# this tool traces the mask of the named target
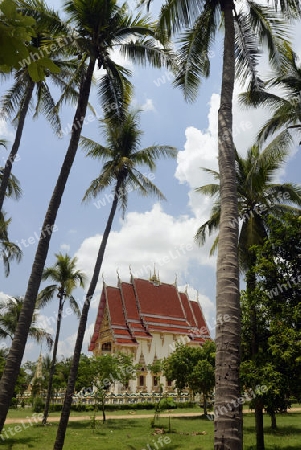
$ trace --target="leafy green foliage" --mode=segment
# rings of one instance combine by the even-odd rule
[[[202,347],[190,347],[182,344],[178,344],[175,351],[167,358],[163,362],[163,366],[164,374],[169,381],[175,380],[176,389],[181,390],[188,388],[195,393],[202,393],[204,398],[204,408],[206,411],[206,399],[209,393],[213,391],[214,383],[215,353],[215,346],[214,342],[209,340],[204,343]]]
[[[272,415],[290,406],[290,396],[301,398],[301,357],[301,262],[300,258],[301,250],[301,237],[300,218],[293,215],[287,215],[282,222],[270,217],[268,223],[270,231],[269,237],[262,247],[257,247],[257,263],[254,270],[258,278],[256,290],[252,295],[244,293],[242,297],[242,349],[243,361],[241,367],[241,373],[243,382],[246,387],[254,389],[255,385],[265,385],[266,389],[262,395],[262,402],[267,411]],[[251,340],[251,332],[249,318],[249,310],[255,306],[256,315],[256,329],[259,345],[259,352],[253,358],[250,346]]]
[[[19,69],[19,62],[23,59],[28,57],[29,53],[28,47],[26,43],[31,40],[35,33],[34,29],[35,21],[32,17],[26,17],[18,12],[16,4],[13,0],[3,0],[0,4],[0,72],[10,72],[14,68]]]

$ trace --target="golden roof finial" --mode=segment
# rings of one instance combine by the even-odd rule
[[[152,276],[150,272],[150,276],[149,281],[153,282],[155,284],[160,284],[159,272],[157,275],[156,273],[155,262],[154,265],[154,271]]]

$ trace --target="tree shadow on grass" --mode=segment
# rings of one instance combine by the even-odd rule
[[[101,428],[105,429],[109,428],[110,429],[114,429],[118,430],[119,429],[139,427],[139,421],[135,420],[136,419],[130,420],[124,419],[120,420],[108,419],[103,425],[102,419],[100,420],[96,420],[97,425],[97,429],[101,429]],[[92,429],[91,425],[92,421],[88,420],[84,421],[70,421],[68,424],[68,429],[71,430],[81,430],[85,429],[90,428]],[[57,422],[56,424],[52,424],[58,426]]]
[[[293,434],[297,435],[301,434],[301,430],[300,427],[293,425],[287,425],[285,426],[281,426],[274,430],[270,427],[266,428],[265,426],[264,431],[264,436],[268,436],[270,435],[275,436],[284,437],[288,435]],[[245,432],[254,433],[254,426],[249,427],[245,425],[244,430]],[[298,449],[299,450],[301,446],[300,445]]]
[[[179,449],[183,450],[183,445],[181,444],[171,444],[173,445],[168,444],[168,450],[179,450]],[[136,447],[130,444],[128,444],[128,449],[131,450],[141,450],[141,446]],[[191,450],[200,450],[200,447],[198,446],[194,447],[196,448],[191,448]],[[151,447],[152,449],[156,447]],[[156,446],[159,448],[161,447]]]
[[[278,446],[273,446],[273,450],[300,450],[300,444],[295,444],[297,445],[282,446],[284,445]],[[245,448],[245,450],[256,450],[256,446],[254,445],[250,445]]]
[[[2,441],[0,439],[0,448],[4,450],[14,450],[15,446],[18,445],[18,446],[23,445],[25,449],[26,448],[30,449],[31,448],[36,448],[36,447],[35,443],[39,440],[37,437],[33,437],[27,436],[29,437],[18,437],[17,441],[13,438],[9,438]],[[24,446],[26,445],[27,447]]]
[[[208,419],[206,416],[202,415],[198,416],[191,416],[173,417],[171,415],[171,419],[173,420],[188,421],[193,422],[191,421],[206,422],[213,422],[213,421]]]

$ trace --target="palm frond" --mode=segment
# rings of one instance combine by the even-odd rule
[[[38,114],[42,113],[46,119],[50,124],[55,132],[60,135],[61,131],[61,123],[59,115],[58,115],[55,102],[46,83],[40,81],[37,86],[37,101],[35,111],[33,118],[37,118]]]
[[[295,125],[299,120],[300,122],[300,117],[296,116],[296,109],[294,103],[293,105],[289,102],[285,102],[275,111],[273,115],[264,125],[261,129],[258,134],[258,138],[260,142],[265,141],[268,137],[272,136],[275,132],[280,130],[286,127],[287,129],[291,125]]]
[[[162,158],[176,158],[178,153],[176,147],[169,146],[153,145],[153,146],[142,149],[133,153],[132,158],[135,164],[144,164],[152,170],[155,169],[155,160]]]
[[[259,52],[258,46],[259,46],[257,37],[250,25],[249,17],[242,12],[235,16],[235,49],[236,71],[243,84],[250,76],[255,86],[259,87],[258,82],[257,68]]]
[[[249,11],[248,15],[250,24],[254,34],[258,37],[260,43],[266,43],[268,51],[269,59],[275,69],[279,69],[282,65],[282,49],[284,41],[289,39],[287,25],[287,21],[282,18],[284,17],[273,8],[252,1],[248,1]]]
[[[0,243],[0,258],[2,258],[4,265],[4,271],[5,277],[8,277],[10,273],[10,263],[15,260],[18,264],[20,262],[23,254],[19,246],[10,241],[3,239]]]
[[[174,85],[182,89],[186,100],[191,101],[195,99],[202,78],[210,76],[210,47],[212,45],[217,26],[216,19],[216,10],[213,9],[211,3],[206,3],[204,10],[191,29],[185,31],[181,36],[179,42],[181,45],[178,53],[179,55],[177,64],[178,68],[176,77],[174,81]]]
[[[47,332],[43,329],[32,325],[29,329],[29,336],[35,339],[37,343],[39,343],[45,339],[49,350],[51,350],[53,343],[53,339],[50,333]]]
[[[27,91],[30,80],[29,76],[22,70],[15,72],[15,81],[13,85],[7,91],[3,96],[1,100],[1,111],[5,118],[10,118],[20,110],[23,103],[23,100]]]
[[[199,15],[205,2],[204,0],[199,1],[195,0],[190,1],[186,0],[167,0],[161,8],[159,19],[159,29],[166,30],[169,36],[173,33],[178,32],[183,27],[189,27]]]
[[[220,185],[218,184],[208,184],[203,186],[202,186],[195,189],[195,192],[201,193],[201,194],[213,197],[214,196],[220,193]]]
[[[19,180],[12,174],[10,174],[10,175],[6,192],[6,196],[17,200],[21,197],[22,193],[22,191]],[[2,179],[3,175],[4,168],[0,166],[0,184]]]
[[[156,40],[149,38],[145,38],[143,39],[138,39],[134,41],[127,42],[120,45],[120,53],[124,56],[145,67],[147,63],[148,64],[155,68],[168,67],[172,68],[175,64],[175,55],[170,49],[158,47],[158,44]]]
[[[79,319],[81,315],[81,312],[77,302],[76,301],[73,296],[70,296],[69,298],[69,302],[72,310]]]
[[[125,212],[125,207],[127,203],[127,197],[129,192],[134,191],[143,196],[151,195],[155,196],[160,200],[166,200],[165,196],[151,180],[146,176],[136,169],[134,168],[127,171],[126,188],[123,189],[122,194],[119,198],[122,204],[123,211]]]
[[[112,152],[110,148],[101,145],[97,143],[91,139],[81,136],[80,141],[80,145],[82,149],[86,152],[87,156],[88,156],[94,159],[104,159],[110,157],[112,157]]]
[[[44,308],[54,296],[57,291],[57,285],[50,285],[46,287],[38,294],[36,305],[36,308],[39,309]]]
[[[108,59],[107,63],[108,65],[106,74],[100,79],[98,87],[98,94],[106,117],[108,117],[112,120],[122,120],[129,105],[132,91],[132,86],[127,77],[131,72],[116,64],[112,61]]]
[[[114,161],[110,161],[105,164],[101,174],[95,179],[92,181],[83,198],[83,202],[91,199],[92,198],[96,198],[98,194],[113,183],[115,179],[115,165]]]
[[[206,241],[207,235],[209,236],[213,233],[218,230],[219,226],[220,219],[221,209],[220,201],[218,199],[214,204],[214,205],[211,212],[210,218],[201,226],[198,229],[195,236],[195,240],[199,245],[203,245]]]

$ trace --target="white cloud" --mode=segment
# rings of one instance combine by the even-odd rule
[[[147,98],[145,102],[140,108],[141,109],[146,112],[149,111],[156,111],[155,107],[153,103],[153,100],[148,98]]]
[[[194,235],[199,222],[194,218],[183,216],[175,218],[165,213],[157,203],[151,210],[144,213],[132,212],[127,214],[121,225],[120,231],[112,231],[110,235],[103,265],[101,272],[106,282],[116,284],[117,278],[117,269],[122,279],[129,279],[131,266],[132,274],[146,279],[153,270],[155,264],[162,280],[173,283],[176,273],[180,276],[186,273],[191,260],[196,259],[207,264],[207,257],[203,257],[193,240]],[[91,277],[98,249],[102,236],[97,235],[85,239],[75,255],[78,259],[78,265]]]
[[[9,297],[9,295],[1,291],[0,294],[0,301],[6,301]]]
[[[60,247],[61,250],[64,251],[69,252],[70,248],[70,245],[68,244],[61,244]]]

